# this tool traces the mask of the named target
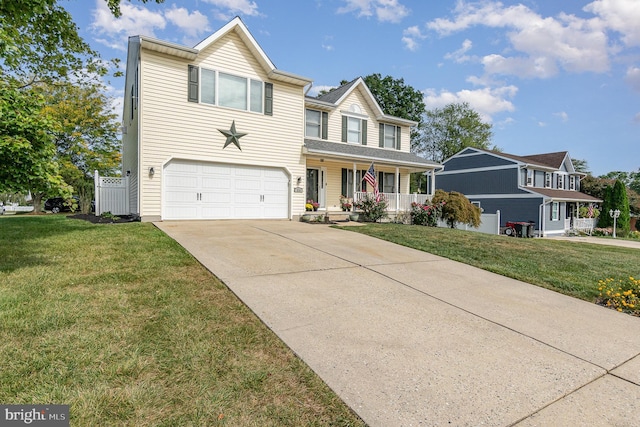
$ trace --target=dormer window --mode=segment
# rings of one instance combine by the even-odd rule
[[[397,126],[386,124],[380,123],[380,147],[396,149],[400,150],[400,138],[401,128]]]

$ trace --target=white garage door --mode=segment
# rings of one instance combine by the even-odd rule
[[[288,219],[289,191],[289,178],[282,169],[256,167],[177,160],[172,160],[164,168],[163,219]]]

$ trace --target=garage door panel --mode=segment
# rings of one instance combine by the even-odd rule
[[[232,181],[228,178],[219,177],[219,178],[207,176],[203,176],[202,179],[202,190],[210,189],[223,190],[221,189],[227,190],[231,190],[232,186]]]
[[[163,218],[170,219],[231,219],[288,218],[289,208],[289,180],[285,172],[281,169],[232,165],[180,160],[171,162],[165,166],[163,202]]]

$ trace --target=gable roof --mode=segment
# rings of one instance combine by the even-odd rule
[[[359,77],[325,94],[321,95],[316,98],[306,97],[305,102],[310,105],[316,106],[320,108],[325,107],[336,108],[355,90],[359,88],[363,91],[370,107],[374,110],[375,118],[378,120],[393,122],[406,126],[414,126],[418,124],[417,122],[410,120],[390,115],[385,114],[378,103],[375,97],[370,90],[362,77]]]
[[[312,83],[311,79],[282,71],[277,69],[273,63],[259,45],[239,16],[235,18],[192,48],[144,36],[137,36],[133,37],[140,43],[141,48],[155,51],[193,61],[204,50],[231,32],[236,33],[245,44],[249,50],[263,68],[270,79],[303,86]]]
[[[520,156],[507,153],[494,151],[472,147],[467,147],[452,157],[458,156],[459,155],[470,149],[479,152],[483,152],[498,157],[500,157],[515,161],[525,165],[534,165],[543,168],[556,170],[560,169],[567,158],[569,158],[569,153],[566,151]]]

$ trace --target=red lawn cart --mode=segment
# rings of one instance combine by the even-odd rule
[[[506,227],[504,233],[509,236],[516,237],[533,237],[535,222],[530,221],[526,222],[522,221],[506,221]]]

